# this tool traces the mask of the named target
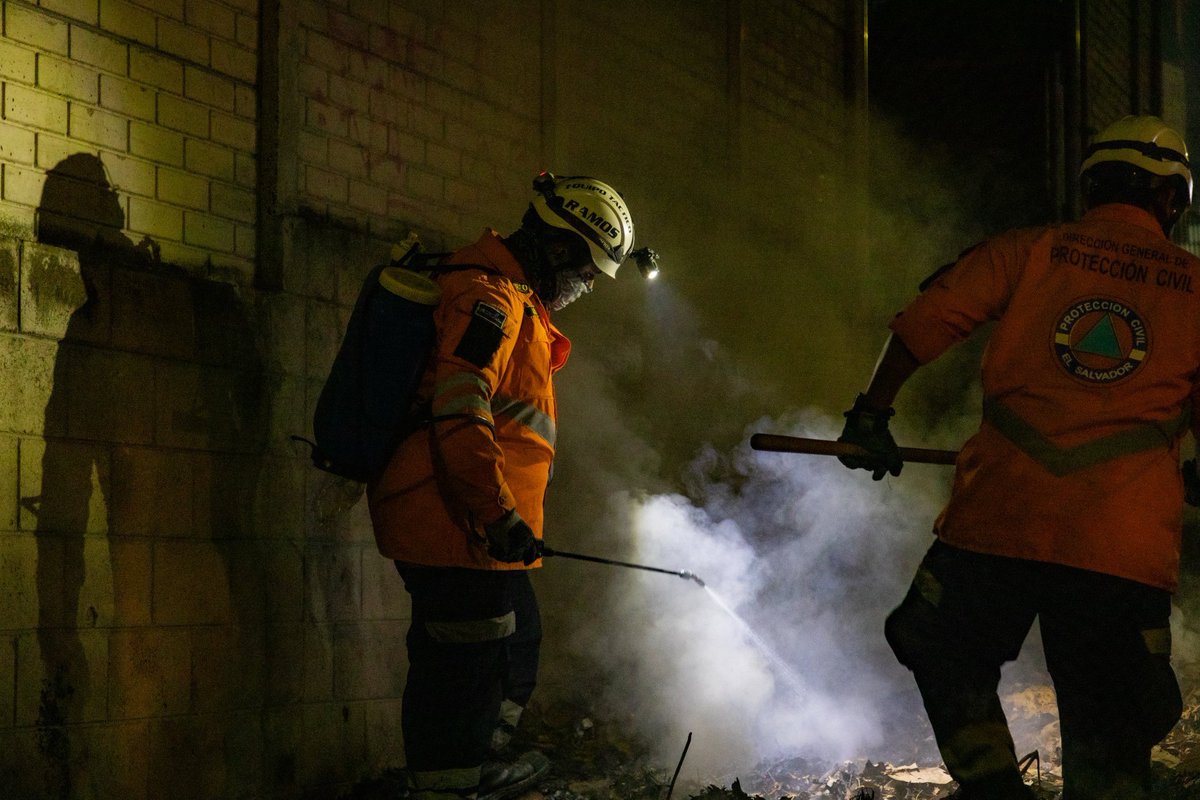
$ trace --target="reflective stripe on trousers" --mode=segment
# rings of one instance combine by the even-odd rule
[[[516,615],[511,611],[501,616],[484,619],[457,621],[424,621],[424,627],[434,641],[449,644],[465,644],[492,641],[506,638],[516,631]]]

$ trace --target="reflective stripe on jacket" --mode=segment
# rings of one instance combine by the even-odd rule
[[[551,376],[566,362],[571,343],[551,324],[547,311],[528,285],[522,268],[494,231],[488,231],[474,244],[455,252],[446,263],[481,264],[490,270],[465,269],[437,276],[443,297],[435,315],[438,342],[422,380],[419,398],[430,403],[435,423],[422,427],[403,441],[382,477],[368,489],[369,504],[378,549],[388,558],[421,565],[524,570],[524,564],[504,564],[487,557],[481,528],[514,506],[538,537],[542,535],[543,501],[555,449],[557,411]]]
[[[1190,421],[1195,427],[1200,365],[1200,260],[1166,240],[1153,216],[1137,207],[1113,204],[1091,209],[1079,222],[1005,233],[969,251],[892,321],[892,329],[921,363],[927,363],[986,321],[996,320],[982,363],[984,423],[959,454],[950,501],[934,527],[941,539],[969,550],[1063,564],[1127,578],[1172,591],[1177,584],[1182,516],[1182,485],[1179,467],[1180,439]]]

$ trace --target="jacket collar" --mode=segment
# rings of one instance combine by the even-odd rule
[[[1097,206],[1087,211],[1083,216],[1084,221],[1102,220],[1109,222],[1116,222],[1128,224],[1143,228],[1161,238],[1165,239],[1162,228],[1155,216],[1149,212],[1139,207],[1126,204],[1113,203]]]
[[[522,285],[528,289],[528,296],[538,311],[548,321],[550,317],[549,312],[530,283],[524,268],[503,242],[502,237],[494,229],[486,228],[480,237],[472,246],[483,256],[482,260],[495,267],[506,277],[516,284]],[[471,256],[464,256],[467,261],[473,260]],[[551,324],[551,328],[558,334],[557,329]]]
[[[484,230],[478,240],[474,243],[474,247],[478,249],[489,264],[497,268],[500,272],[511,280],[518,283],[529,283],[524,269],[504,243],[499,233],[489,228]]]

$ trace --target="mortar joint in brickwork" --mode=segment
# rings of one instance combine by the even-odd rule
[[[109,28],[102,28],[101,35],[108,40],[126,46],[126,75],[128,72],[129,48],[134,47],[169,56],[170,60],[196,68],[212,75],[231,80],[244,87],[252,89],[257,88],[254,78],[245,78],[216,69],[209,64],[191,59],[185,56],[156,49],[150,43],[120,33]],[[73,31],[80,21],[45,7],[39,7],[35,9],[38,14],[69,24],[69,30]],[[4,15],[4,24],[0,26],[0,35],[8,36],[7,25],[7,15]],[[37,0],[19,0],[23,2],[35,3]],[[85,0],[75,0],[80,3]]]

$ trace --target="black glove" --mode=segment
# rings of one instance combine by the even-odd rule
[[[895,411],[890,408],[883,410],[868,410],[862,406],[863,395],[859,394],[853,407],[844,413],[846,421],[842,434],[837,441],[856,445],[866,450],[868,454],[839,456],[839,461],[845,466],[852,469],[866,469],[872,471],[872,480],[880,481],[887,472],[896,477],[900,474],[903,464],[899,450],[888,428],[888,423]]]
[[[1197,465],[1195,459],[1190,459],[1183,462],[1182,469],[1182,474],[1185,492],[1185,503],[1192,506],[1200,506],[1200,476],[1197,475]]]
[[[513,508],[499,519],[494,522],[484,526],[487,542],[487,551],[489,556],[498,561],[509,563],[521,562],[528,566],[538,559],[542,553],[542,542],[534,536],[533,531]]]

